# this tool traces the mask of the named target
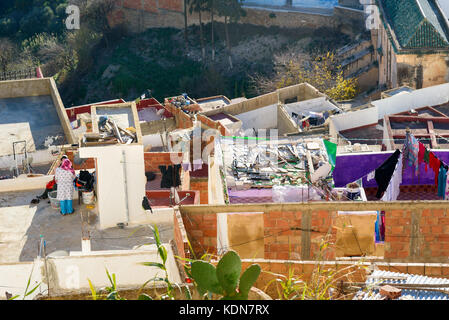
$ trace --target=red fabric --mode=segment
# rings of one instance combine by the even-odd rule
[[[56,182],[54,177],[53,180],[47,183],[46,188],[46,189],[50,189],[48,190],[52,189]]]
[[[430,151],[429,158],[429,164],[430,168],[432,168],[435,173],[435,185],[439,186],[438,185],[438,178],[440,167],[440,160],[434,156],[435,155],[431,152]]]
[[[424,163],[424,156],[426,148],[425,147],[421,142],[419,142],[419,146],[418,159],[418,164],[422,163],[423,161]]]

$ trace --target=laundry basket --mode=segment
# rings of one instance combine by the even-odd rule
[[[59,209],[60,207],[60,203],[58,199],[57,201],[57,191],[51,191],[53,192],[49,192],[48,194],[49,200],[50,198],[51,207],[55,209]]]

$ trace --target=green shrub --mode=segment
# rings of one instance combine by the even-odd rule
[[[244,273],[240,276],[242,267],[239,255],[234,251],[228,251],[220,260],[215,268],[211,263],[199,260],[192,263],[190,273],[196,285],[199,292],[202,296],[208,295],[210,297],[212,293],[217,294],[222,296],[221,300],[247,300],[250,289],[256,281],[261,272],[261,268],[258,264],[254,264],[247,268]]]

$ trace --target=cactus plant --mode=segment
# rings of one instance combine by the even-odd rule
[[[199,291],[202,295],[206,293],[214,293],[222,296],[222,300],[248,300],[248,293],[260,274],[261,270],[260,265],[254,264],[247,268],[244,273],[240,276],[242,268],[241,264],[241,260],[238,254],[234,251],[228,251],[220,260],[216,267],[210,263],[203,261],[193,261],[191,267],[191,275]]]

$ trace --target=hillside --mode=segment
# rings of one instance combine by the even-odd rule
[[[202,61],[199,27],[195,26],[188,28],[188,50],[185,46],[183,31],[169,28],[150,29],[141,34],[125,35],[107,46],[102,42],[92,50],[93,62],[91,68],[83,72],[74,71],[59,87],[65,105],[69,106],[116,98],[134,99],[147,89],[151,90],[156,98],[161,101],[166,97],[186,92],[194,98],[223,94],[231,98],[242,96],[252,97],[251,83],[250,78],[256,74],[270,75],[273,71],[273,56],[292,46],[307,52],[319,52],[335,49],[349,41],[347,37],[330,30],[323,30],[266,28],[250,25],[230,25],[233,64],[234,68],[230,69],[226,52],[224,29],[223,24],[215,23],[215,40],[216,54],[215,61],[211,61],[212,49],[210,35],[212,31],[209,23],[204,28],[206,59]]]

